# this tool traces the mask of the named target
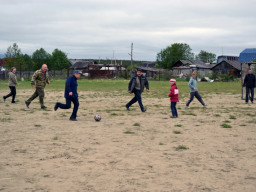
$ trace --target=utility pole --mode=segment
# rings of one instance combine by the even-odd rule
[[[131,53],[127,53],[131,56],[131,67],[133,67],[133,42],[131,45]]]

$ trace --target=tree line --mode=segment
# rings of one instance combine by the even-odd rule
[[[161,50],[157,55],[156,61],[159,68],[170,69],[171,69],[172,65],[173,65],[179,60],[198,60],[202,61],[206,63],[211,63],[215,61],[216,59],[216,54],[201,50],[198,55],[195,55],[189,45],[185,43],[175,43],[170,46],[168,46],[164,49]]]
[[[33,71],[41,68],[42,64],[47,64],[48,66],[51,70],[59,70],[66,69],[71,66],[67,57],[67,54],[62,51],[58,49],[55,49],[51,54],[46,51],[42,48],[38,49],[37,50],[33,52],[32,57],[27,54],[23,54],[17,44],[18,43],[14,43],[14,44],[8,47],[6,52],[5,54],[4,65],[8,68],[15,67],[19,70],[24,71]]]

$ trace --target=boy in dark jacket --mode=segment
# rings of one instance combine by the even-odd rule
[[[145,85],[146,87],[146,91],[149,92],[149,86],[147,78],[142,74],[142,70],[141,69],[137,69],[137,72],[135,76],[131,78],[131,79],[129,83],[128,90],[129,93],[133,93],[135,94],[134,98],[129,101],[126,105],[126,109],[129,111],[130,110],[129,107],[133,104],[138,101],[139,104],[142,112],[146,112],[146,110],[143,105],[142,102],[141,93],[143,92]]]
[[[176,80],[174,79],[172,79],[168,82],[170,82],[170,86],[171,86],[169,95],[168,95],[170,98],[171,104],[170,108],[171,107],[172,114],[171,118],[177,118],[178,116],[177,110],[176,107],[176,103],[179,102],[179,98],[178,93],[179,95],[178,87],[176,85]]]
[[[66,104],[64,104],[57,102],[55,105],[54,109],[55,111],[59,108],[63,109],[67,109],[71,108],[71,103],[72,101],[74,105],[73,112],[69,120],[73,121],[77,121],[77,119],[76,118],[79,105],[77,89],[78,84],[77,83],[77,78],[78,80],[81,76],[82,72],[78,70],[75,70],[73,76],[67,78],[65,87],[65,91],[64,95],[66,99]]]
[[[254,96],[255,80],[255,76],[256,75],[252,74],[252,70],[250,69],[249,68],[248,73],[245,77],[243,86],[246,87],[246,104],[248,104],[249,96],[249,92],[251,92],[251,101],[253,104]]]

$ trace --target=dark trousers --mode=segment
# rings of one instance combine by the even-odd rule
[[[254,98],[254,88],[252,87],[253,88],[249,87],[246,87],[246,103],[248,103],[249,97],[249,91],[251,94],[251,102],[253,102]]]
[[[135,90],[134,93],[135,94],[134,98],[131,99],[126,105],[127,109],[128,108],[132,105],[138,101],[140,107],[143,112],[144,108],[144,107],[142,103],[141,92],[139,90]]]
[[[10,90],[11,91],[8,95],[4,96],[4,100],[5,99],[9,97],[12,96],[12,103],[16,102],[15,101],[16,91],[16,87],[14,86],[9,86]]]
[[[193,100],[195,96],[201,104],[204,105],[205,105],[205,104],[202,99],[199,93],[197,92],[199,91],[194,91],[196,92],[190,92],[190,98],[186,105],[186,106],[190,106],[189,105]]]
[[[41,107],[44,106],[44,88],[36,87],[36,89],[34,93],[27,101],[27,102],[31,103],[35,98],[39,96],[39,99]]]
[[[66,99],[66,104],[64,104],[57,102],[57,107],[61,108],[62,109],[70,109],[71,107],[71,101],[74,105],[73,111],[72,113],[70,117],[70,118],[75,119],[76,119],[77,115],[77,112],[79,107],[79,103],[78,98],[74,98],[71,97],[67,98]]]
[[[172,116],[177,117],[178,117],[178,115],[176,107],[177,102],[171,102],[171,103],[170,107],[172,112]]]

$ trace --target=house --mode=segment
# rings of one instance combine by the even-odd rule
[[[186,76],[190,74],[194,71],[195,71],[199,72],[201,76],[204,76],[210,73],[211,73],[211,69],[213,65],[209,64],[205,64],[205,63],[199,60],[180,60],[176,62],[171,68],[172,71],[174,76],[178,76],[182,77],[183,75]]]
[[[253,62],[256,58],[256,48],[250,48],[243,50],[240,54],[238,60],[238,61],[243,62]]]
[[[156,64],[156,62],[144,62],[139,65],[141,66],[137,68],[138,70],[138,68],[142,69],[142,72],[149,78],[153,78],[158,75],[158,73],[162,70],[160,69],[154,68]]]
[[[217,60],[217,64],[223,61],[224,60],[237,61],[238,61],[238,57],[237,56],[233,56],[221,55],[222,56],[218,56]]]
[[[241,71],[241,62],[237,61],[228,60],[224,60],[212,67],[212,70],[214,74],[228,74],[233,75],[237,77],[240,77]]]

